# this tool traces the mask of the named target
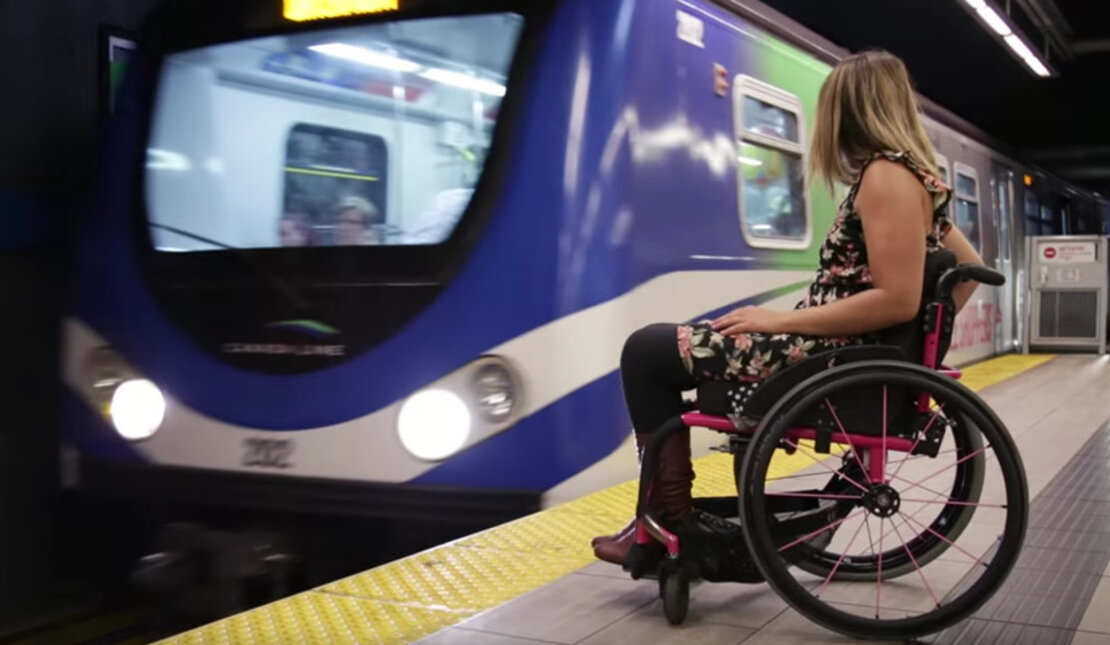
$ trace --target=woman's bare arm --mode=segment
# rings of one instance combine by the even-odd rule
[[[901,164],[881,159],[869,165],[854,202],[862,220],[873,288],[820,306],[786,312],[775,312],[755,307],[741,308],[714,321],[714,328],[728,335],[752,331],[828,336],[851,336],[882,330],[913,319],[919,313],[926,255],[924,239],[932,224],[932,199],[919,180]]]
[[[944,246],[956,255],[959,264],[970,263],[982,265],[983,261],[980,256],[958,227],[953,225],[942,241]],[[953,297],[957,312],[961,310],[971,297],[978,286],[973,280],[957,285],[953,290]]]

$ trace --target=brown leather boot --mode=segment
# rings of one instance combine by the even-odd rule
[[[691,461],[690,437],[688,430],[669,436],[659,451],[659,462],[649,502],[650,511],[667,524],[685,524],[693,521],[691,495],[692,483],[695,477]],[[598,559],[615,564],[624,564],[628,553],[635,540],[635,519],[612,539],[596,538],[593,543],[595,555]],[[637,443],[641,446],[645,444],[650,435],[637,434]]]
[[[596,549],[600,545],[608,543],[626,541],[635,535],[636,521],[633,517],[626,525],[617,532],[613,534],[594,537],[590,545]]]
[[[694,514],[692,504],[692,485],[695,478],[691,456],[690,430],[688,429],[671,435],[664,443],[659,453],[659,464],[648,507],[655,516],[670,528],[671,524],[690,524],[694,522]]]
[[[614,534],[599,536],[592,539],[591,546],[595,548],[604,543],[619,541],[628,541],[634,536],[636,521],[634,516],[624,527]],[[639,434],[634,434],[638,462],[642,463],[642,456],[646,441],[650,438],[650,434]]]

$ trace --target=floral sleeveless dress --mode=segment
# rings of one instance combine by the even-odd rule
[[[787,334],[746,333],[730,338],[712,330],[707,320],[691,325],[680,325],[677,330],[679,353],[686,368],[697,381],[712,380],[732,381],[742,384],[733,403],[735,415],[742,414],[744,401],[758,385],[784,367],[815,353],[835,348],[876,341],[873,336],[828,337]],[[798,303],[795,309],[819,306],[872,288],[861,219],[853,204],[859,188],[858,179],[838,209],[836,218],[820,249],[820,263],[805,299]],[[883,152],[873,156],[872,161],[880,157],[903,164],[919,178],[934,200],[933,229],[925,240],[928,254],[942,249],[941,240],[951,226],[945,212],[951,190],[911,161],[905,153]]]

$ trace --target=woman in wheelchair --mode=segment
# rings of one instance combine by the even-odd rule
[[[711,380],[740,384],[732,399],[734,418],[742,415],[747,397],[760,384],[784,368],[816,353],[852,345],[882,343],[882,332],[916,319],[921,309],[927,257],[947,247],[960,263],[983,264],[975,250],[944,214],[951,190],[939,181],[934,151],[922,126],[907,69],[899,59],[885,52],[866,52],[844,59],[832,72],[821,89],[810,157],[812,170],[832,188],[836,182],[851,185],[820,250],[820,262],[805,299],[789,312],[744,305],[714,320],[691,325],[653,324],[630,335],[620,356],[623,388],[641,458],[651,433],[686,410],[681,394]],[[702,530],[691,503],[693,477],[689,429],[668,436],[662,445],[650,493],[649,512],[676,535],[690,535]],[[594,554],[602,560],[623,565],[635,540],[635,520],[617,534],[593,539]],[[969,299],[977,284],[967,280],[951,292],[957,310]]]

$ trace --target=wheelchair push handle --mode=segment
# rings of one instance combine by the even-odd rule
[[[994,270],[982,265],[969,263],[957,266],[945,271],[939,280],[936,293],[938,297],[945,300],[949,298],[952,290],[958,284],[969,280],[992,286],[1001,286],[1005,284],[1005,276]]]

